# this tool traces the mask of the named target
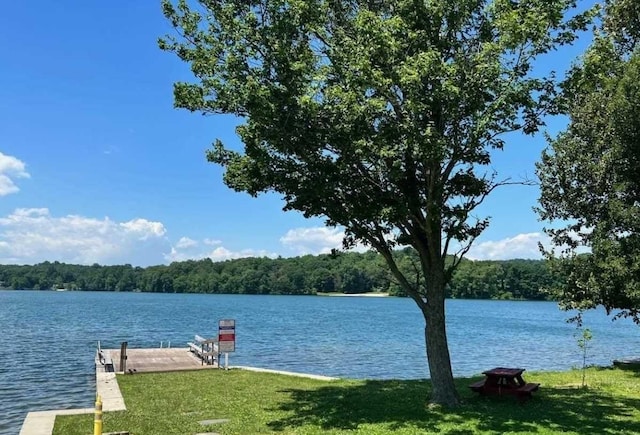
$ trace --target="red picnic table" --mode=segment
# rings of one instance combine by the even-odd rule
[[[512,368],[498,367],[483,372],[485,379],[470,385],[470,389],[483,395],[514,395],[522,402],[532,397],[532,392],[537,391],[540,384],[536,383],[526,383],[521,376],[525,369],[517,368]]]

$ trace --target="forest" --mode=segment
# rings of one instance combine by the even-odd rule
[[[363,253],[351,252],[283,258],[245,258],[216,262],[209,259],[193,260],[143,268],[129,265],[77,265],[54,262],[45,262],[34,265],[0,265],[0,284],[4,289],[45,290],[65,289],[70,290],[179,293],[315,295],[321,293],[341,293],[345,294],[381,292],[396,296],[405,296],[400,286],[394,281],[382,257],[373,251]],[[544,300],[554,298],[546,289],[554,287],[553,277],[543,260],[478,261],[466,260],[460,264],[447,288],[447,298]],[[419,268],[415,253],[409,249],[394,252],[398,263],[405,273],[416,280],[420,279]]]

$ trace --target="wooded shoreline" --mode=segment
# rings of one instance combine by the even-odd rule
[[[246,258],[216,262],[209,259],[193,260],[143,268],[129,265],[104,266],[98,265],[75,265],[56,262],[46,262],[34,265],[0,265],[0,283],[3,288],[12,289],[40,290],[55,289],[103,291],[230,294],[289,294],[293,295],[387,293],[392,296],[405,296],[401,289],[393,279],[380,255],[374,252],[358,253],[349,252],[330,255],[306,256],[286,258]],[[454,275],[447,291],[447,297],[471,299],[504,299],[549,300],[554,298],[547,290],[557,284],[543,260],[517,260],[500,261],[463,261]],[[410,275],[415,263],[414,253],[407,249],[395,253],[399,265]]]

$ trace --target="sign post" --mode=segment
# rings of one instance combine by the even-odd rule
[[[224,320],[219,320],[219,333],[218,338],[219,352],[225,354],[225,369],[228,369],[228,352],[235,352],[235,320],[231,319],[226,319]]]

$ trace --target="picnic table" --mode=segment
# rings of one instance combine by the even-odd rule
[[[513,395],[523,402],[532,397],[532,393],[538,390],[540,384],[536,383],[526,383],[522,377],[522,373],[526,370],[521,368],[513,368],[497,367],[490,370],[484,371],[485,379],[470,385],[470,389],[483,395]]]

